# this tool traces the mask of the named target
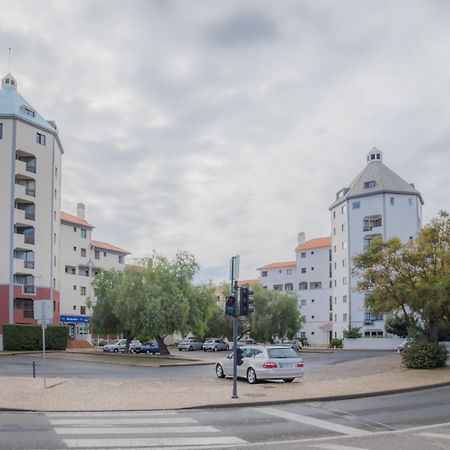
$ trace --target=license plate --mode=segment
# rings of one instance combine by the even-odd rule
[[[280,362],[280,368],[292,368],[293,366],[293,364],[285,363],[281,364]]]

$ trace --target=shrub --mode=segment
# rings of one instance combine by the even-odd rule
[[[337,338],[332,338],[329,345],[329,348],[343,348],[343,344],[342,340]]]
[[[42,333],[41,326],[31,325],[12,325],[8,324],[3,326],[3,337],[4,349],[12,351],[33,350],[42,350]],[[50,325],[46,327],[45,337],[47,350],[65,350],[67,345],[69,331],[67,326],[54,325]]]
[[[424,340],[413,340],[402,350],[402,362],[405,367],[415,369],[430,369],[443,367],[447,364],[448,352],[444,346]]]
[[[356,327],[352,327],[348,329],[350,330],[344,330],[343,332],[344,338],[351,339],[355,339],[360,338],[362,337],[362,333],[360,332],[360,328]]]
[[[298,340],[302,347],[305,347],[309,345],[307,337],[300,337],[296,339]]]

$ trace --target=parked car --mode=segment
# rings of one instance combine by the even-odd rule
[[[287,345],[297,352],[299,352],[303,347],[301,341],[295,339],[293,340],[285,340],[283,341],[283,345]]]
[[[254,339],[250,338],[243,338],[237,342],[238,344],[238,346],[251,345],[257,345],[257,343]]]
[[[203,345],[203,349],[205,352],[209,350],[210,351],[229,350],[229,345],[223,339],[217,338],[210,338],[205,341]]]
[[[292,382],[295,378],[304,376],[304,364],[302,358],[291,348],[281,345],[261,346],[263,345],[248,345],[242,348],[243,354],[243,364],[237,367],[237,376],[245,379],[252,384],[256,383],[260,380],[275,379],[281,379],[287,382]],[[231,354],[216,363],[215,368],[217,378],[223,378],[227,376],[232,376],[233,370],[233,354]]]
[[[125,352],[126,345],[127,339],[118,339],[114,341],[113,340],[110,344],[106,344],[103,348],[103,352]],[[135,352],[138,353],[140,348],[142,345],[140,341],[135,339],[130,342],[129,349],[130,352],[133,353]]]
[[[411,341],[411,339],[406,339],[401,343],[399,344],[397,348],[397,352],[401,353],[404,349],[410,345]]]
[[[182,340],[181,340],[178,345],[178,350],[180,351],[185,350],[190,351],[197,350],[201,350],[204,343],[194,338],[187,338]]]
[[[155,354],[160,352],[160,351],[159,347],[156,341],[147,341],[143,343],[138,352],[139,353],[143,353],[148,354],[150,353]]]

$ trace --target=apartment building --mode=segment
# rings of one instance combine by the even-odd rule
[[[286,261],[284,262],[276,262],[265,265],[257,269],[260,273],[260,283],[265,288],[289,292],[293,293],[296,279],[296,261]]]
[[[359,327],[365,337],[383,336],[385,332],[385,316],[372,314],[364,307],[364,296],[356,290],[358,279],[353,270],[352,260],[355,255],[362,253],[376,236],[380,236],[385,240],[395,236],[405,242],[412,238],[422,226],[422,210],[423,200],[421,195],[412,184],[408,183],[384,164],[382,152],[374,147],[367,155],[367,165],[348,186],[338,191],[335,200],[329,208],[331,215],[333,273],[333,302],[334,312],[333,329],[334,337],[343,338],[343,331],[351,327]]]
[[[59,234],[62,148],[56,124],[43,118],[33,106],[19,94],[17,80],[10,74],[3,77],[0,93],[0,200],[2,207],[0,218],[0,333],[2,324],[25,323],[35,323],[33,301],[41,299],[53,299],[55,324],[59,319],[60,284],[59,275]]]
[[[61,280],[60,322],[69,326],[71,337],[76,340],[87,340],[91,338],[90,329],[91,311],[86,304],[87,299],[91,299],[95,303],[94,291],[92,285],[93,278],[103,270],[123,270],[125,266],[125,257],[129,252],[111,244],[91,239],[95,227],[85,219],[85,205],[80,202],[77,206],[77,216],[61,211],[61,262],[60,266]]]

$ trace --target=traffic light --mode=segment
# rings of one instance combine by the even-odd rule
[[[237,365],[242,365],[243,363],[243,351],[242,349],[238,347],[236,350],[236,357],[237,355],[236,361]]]
[[[225,310],[225,314],[232,316],[236,316],[236,297],[233,295],[231,295],[226,298]]]
[[[239,315],[242,316],[246,316],[252,312],[254,311],[253,306],[253,300],[252,296],[253,292],[251,289],[249,289],[248,285],[244,285],[246,286],[241,286],[240,291],[240,311]]]

